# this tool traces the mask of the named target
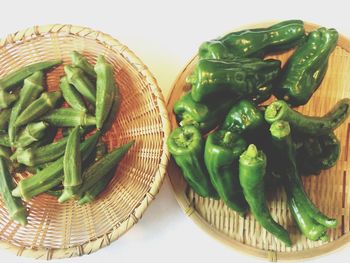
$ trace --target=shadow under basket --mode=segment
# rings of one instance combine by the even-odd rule
[[[346,244],[350,241],[350,166],[348,162],[350,155],[348,146],[350,137],[350,118],[334,132],[341,142],[341,155],[335,166],[328,170],[324,171],[318,176],[303,177],[305,191],[317,207],[328,216],[337,219],[338,223],[337,228],[328,230],[330,238],[329,242],[311,241],[305,238],[300,232],[292,217],[287,205],[287,200],[284,191],[278,190],[269,201],[270,211],[274,219],[289,231],[293,246],[288,247],[260,226],[251,214],[244,219],[228,207],[221,201],[200,197],[189,188],[174,160],[169,161],[168,174],[178,202],[185,213],[201,228],[216,239],[238,251],[273,261],[282,260],[297,260],[319,256],[333,251]],[[340,35],[337,46],[331,56],[327,73],[321,85],[306,105],[298,107],[297,110],[308,115],[322,116],[339,100],[346,97],[350,97],[350,40]],[[173,128],[177,127],[176,118],[173,112],[174,103],[191,87],[186,82],[186,78],[194,69],[198,58],[194,57],[185,67],[176,80],[171,93],[167,106],[171,123]],[[294,51],[288,51],[280,54],[268,56],[281,60],[283,64]],[[305,22],[305,30],[309,32],[321,26]],[[255,28],[268,26],[274,23],[267,23],[251,25],[243,28]]]
[[[98,55],[104,55],[109,63],[113,65],[115,80],[119,87],[122,99],[119,113],[111,128],[103,137],[110,150],[134,139],[134,145],[120,163],[112,181],[100,196],[90,204],[80,206],[73,200],[60,205],[56,198],[43,193],[25,204],[28,211],[28,225],[24,227],[11,221],[0,199],[0,247],[6,248],[18,255],[42,259],[64,258],[91,253],[109,244],[118,238],[139,221],[145,210],[158,192],[163,181],[169,157],[165,144],[170,128],[168,116],[162,94],[154,78],[147,68],[129,49],[107,34],[84,27],[68,25],[47,25],[32,27],[9,35],[0,41],[0,77],[26,65],[49,59],[62,59],[63,64],[46,73],[46,83],[49,90],[58,90],[60,76],[64,75],[63,65],[71,63],[70,52],[75,50],[86,56],[89,62],[95,63]]]

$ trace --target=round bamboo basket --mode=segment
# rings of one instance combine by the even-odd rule
[[[341,142],[341,155],[335,167],[323,172],[318,176],[303,177],[304,186],[308,195],[320,210],[327,215],[338,220],[338,227],[328,231],[330,238],[329,242],[311,241],[305,238],[299,231],[291,216],[286,200],[286,195],[281,189],[277,189],[277,193],[269,200],[269,206],[272,217],[289,231],[293,243],[293,247],[287,247],[264,229],[259,224],[250,214],[244,219],[235,212],[231,210],[221,201],[200,197],[189,188],[175,162],[171,160],[168,167],[168,174],[178,202],[186,215],[190,217],[196,224],[213,237],[236,250],[245,253],[272,261],[283,260],[299,260],[323,255],[342,247],[350,241],[350,181],[348,177],[350,170],[349,160],[350,118],[335,131]],[[350,40],[340,35],[337,46],[330,58],[328,71],[321,85],[306,105],[300,107],[296,110],[309,115],[323,115],[341,98],[350,97]],[[185,67],[176,80],[167,104],[171,124],[173,128],[177,126],[176,120],[173,110],[173,104],[191,87],[185,82],[186,78],[194,69],[198,59],[196,55]],[[283,53],[270,56],[279,59],[284,63],[293,51],[288,51]],[[242,28],[253,28],[269,26],[277,21],[251,25]],[[321,26],[305,22],[305,30],[309,32]]]
[[[112,127],[104,136],[110,150],[133,139],[137,141],[119,165],[112,181],[104,192],[92,204],[77,206],[73,200],[60,205],[55,198],[46,194],[39,195],[26,204],[28,211],[28,224],[25,228],[10,220],[0,200],[0,246],[9,250],[20,256],[25,256],[40,259],[66,258],[91,253],[109,244],[118,238],[139,221],[145,210],[156,195],[161,185],[165,174],[168,161],[168,154],[165,144],[170,128],[168,116],[162,94],[154,77],[138,57],[125,46],[107,34],[84,27],[68,25],[48,25],[32,27],[9,35],[0,41],[0,77],[23,66],[39,61],[51,59],[62,59],[64,64],[71,63],[70,52],[76,50],[86,56],[91,63],[95,63],[98,55],[103,54],[109,63],[113,65],[115,79],[120,89],[122,101],[119,113]],[[64,75],[63,64],[47,73],[47,86],[49,90],[58,89],[59,78]]]

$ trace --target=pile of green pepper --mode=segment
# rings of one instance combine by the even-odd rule
[[[335,165],[340,153],[340,143],[333,131],[346,120],[350,113],[350,98],[341,99],[325,116],[306,116],[296,111],[293,107],[306,104],[320,84],[327,70],[328,60],[337,43],[339,33],[334,29],[320,28],[306,34],[302,20],[290,20],[279,23],[267,28],[250,29],[231,33],[213,40],[205,42],[200,46],[198,53],[199,60],[193,72],[187,77],[187,81],[192,87],[190,91],[182,96],[174,105],[174,112],[180,127],[175,128],[167,140],[169,150],[192,190],[202,197],[219,198],[229,207],[243,217],[250,211],[259,223],[268,231],[288,246],[292,245],[288,232],[271,217],[266,198],[266,189],[273,189],[278,185],[283,187],[287,194],[289,207],[293,217],[301,232],[311,240],[327,240],[327,229],[336,227],[337,221],[324,215],[311,201],[304,190],[300,175],[315,175]],[[281,61],[274,59],[264,59],[264,56],[294,48],[294,52],[281,69]],[[271,103],[265,102],[274,95],[277,99]]]
[[[25,67],[0,78],[0,197],[11,219],[23,225],[27,224],[27,211],[22,200],[27,201],[42,193],[47,193],[58,197],[60,203],[75,198],[81,205],[93,201],[106,187],[112,179],[115,173],[115,167],[135,142],[129,142],[109,152],[106,145],[102,139],[103,134],[109,130],[118,112],[121,100],[118,87],[114,78],[112,65],[108,63],[104,56],[99,56],[94,66],[80,53],[74,51],[71,53],[72,65],[64,65],[65,76],[61,78],[59,85],[60,89],[52,92],[45,91],[44,82],[44,71],[63,63],[58,60],[39,62]],[[14,174],[27,171],[33,174],[15,183]]]

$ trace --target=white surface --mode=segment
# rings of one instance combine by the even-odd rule
[[[249,1],[245,0],[231,1],[183,1],[175,0],[167,2],[141,1],[105,1],[101,0],[89,1],[58,0],[54,1],[29,1],[7,0],[1,3],[0,28],[0,38],[12,32],[34,25],[58,23],[67,23],[86,26],[108,33],[122,42],[137,54],[150,69],[158,80],[166,98],[168,97],[171,85],[183,67],[196,51],[200,43],[242,25],[269,20],[298,18],[329,27],[334,27],[340,32],[350,37],[350,9],[346,1],[298,1],[294,0],[284,1]],[[136,226],[108,247],[88,256],[63,260],[59,262],[142,262],[188,262],[192,261],[213,262],[266,262],[238,252],[221,244],[198,228],[181,210],[175,199],[168,177],[155,200],[146,211],[143,217]],[[324,262],[335,261],[344,262],[350,251],[350,246],[329,255],[314,259],[309,262]],[[4,250],[0,250],[0,262],[34,262],[33,260],[17,257]]]

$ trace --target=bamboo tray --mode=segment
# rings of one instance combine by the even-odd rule
[[[0,246],[20,255],[41,259],[63,258],[92,253],[116,240],[136,223],[158,192],[164,177],[168,160],[168,155],[165,143],[170,127],[163,97],[156,81],[145,65],[129,49],[107,34],[84,27],[68,25],[48,25],[28,28],[9,35],[0,41],[0,77],[22,66],[43,60],[52,59],[62,59],[64,64],[70,63],[70,51],[77,50],[84,54],[93,64],[99,54],[103,54],[114,67],[114,75],[119,86],[122,99],[121,107],[117,118],[113,126],[103,138],[108,144],[109,150],[135,138],[136,143],[119,165],[114,178],[107,188],[95,202],[84,206],[79,206],[72,201],[59,205],[56,198],[45,194],[38,196],[26,204],[29,215],[27,227],[22,227],[10,220],[0,200]],[[47,85],[49,90],[58,89],[59,78],[64,74],[62,65],[47,73]]]
[[[350,173],[349,154],[350,126],[350,118],[343,125],[336,130],[336,135],[341,141],[341,155],[335,167],[323,172],[318,176],[312,176],[303,178],[305,189],[312,201],[327,215],[338,220],[338,227],[329,231],[330,241],[326,243],[310,241],[300,234],[292,218],[286,203],[286,196],[280,189],[269,203],[270,210],[274,219],[281,224],[290,232],[293,245],[290,249],[275,238],[258,224],[250,214],[244,220],[227,207],[223,202],[200,197],[193,192],[187,185],[174,161],[170,161],[168,168],[168,174],[178,202],[186,215],[190,217],[196,224],[213,237],[236,250],[273,261],[282,260],[299,260],[319,256],[332,251],[350,242],[350,181],[348,176]],[[307,104],[297,109],[302,112],[309,115],[323,115],[341,98],[350,97],[350,40],[340,35],[337,46],[330,58],[328,71],[321,85]],[[194,57],[185,67],[176,80],[167,104],[170,120],[173,128],[177,126],[175,116],[173,112],[173,105],[190,86],[186,84],[185,79],[193,71],[198,57]],[[271,56],[285,62],[293,51],[283,53]],[[305,23],[306,32],[313,30],[320,26],[309,23]],[[273,22],[255,25],[251,25],[244,28],[252,28],[269,26]]]

